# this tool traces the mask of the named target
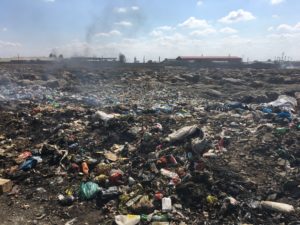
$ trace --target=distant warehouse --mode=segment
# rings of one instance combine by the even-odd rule
[[[231,56],[180,56],[176,58],[176,60],[184,62],[189,62],[206,63],[242,63],[242,59],[241,57]]]

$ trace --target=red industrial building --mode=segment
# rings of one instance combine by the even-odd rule
[[[180,56],[175,59],[179,61],[191,62],[208,63],[218,62],[235,63],[240,63],[242,62],[242,58],[241,57],[231,56]]]

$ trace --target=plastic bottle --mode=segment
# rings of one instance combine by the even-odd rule
[[[169,221],[170,218],[169,217],[167,214],[163,214],[159,215],[156,215],[152,216],[151,221],[156,222],[165,222]]]
[[[282,134],[280,135],[286,134],[289,130],[289,128],[281,127],[280,128],[276,128],[276,133],[278,134]]]
[[[171,198],[167,197],[163,198],[162,199],[162,211],[164,212],[168,212],[172,210],[172,205]]]
[[[148,222],[166,222],[170,220],[170,218],[167,214],[153,215],[147,215],[143,214],[140,216],[141,220],[141,221]]]
[[[262,207],[272,210],[277,211],[283,213],[290,213],[295,211],[294,207],[293,206],[288,204],[275,202],[269,201],[262,201],[261,204]]]

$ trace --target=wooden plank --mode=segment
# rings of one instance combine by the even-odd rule
[[[0,194],[8,192],[10,192],[12,188],[12,181],[8,179],[4,179],[0,178]]]

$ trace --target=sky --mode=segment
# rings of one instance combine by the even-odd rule
[[[289,59],[300,60],[300,0],[0,0],[0,57],[31,56],[49,56],[50,53],[61,54],[65,57],[78,56],[117,57],[120,52],[126,55],[128,61],[133,61],[134,57],[141,61],[144,59],[158,61],[158,58],[175,58],[179,56],[239,56],[246,60],[273,60],[283,54]]]

